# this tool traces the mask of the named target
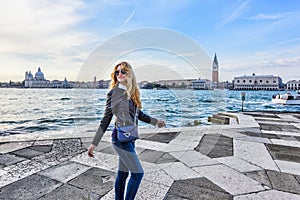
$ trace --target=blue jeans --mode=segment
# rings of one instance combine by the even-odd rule
[[[135,150],[135,143],[133,142],[121,143],[116,139],[113,138],[112,143],[113,141],[113,146],[119,156],[119,165],[117,174],[115,182],[115,200],[124,200],[124,194],[125,190],[126,180],[130,172],[131,175],[127,186],[125,200],[134,200],[135,197],[142,179],[144,172]]]

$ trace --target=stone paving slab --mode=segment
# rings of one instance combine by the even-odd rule
[[[259,137],[264,138],[269,140],[271,142],[262,142],[265,143],[272,143],[270,144],[274,143],[271,141],[274,139],[290,141],[300,141],[300,136],[283,135],[279,134],[263,133],[244,132],[241,133],[244,135],[246,135],[251,138],[254,137]],[[236,138],[238,138],[237,136]]]
[[[118,157],[115,155],[106,154],[99,152],[95,152],[94,154],[94,158],[92,158],[88,157],[86,152],[83,153],[69,160],[71,161],[83,164],[88,166],[95,167],[108,170],[116,170],[118,165]]]
[[[26,158],[17,156],[13,154],[0,154],[0,165],[4,166],[8,166],[22,161],[26,160]]]
[[[53,143],[50,145],[38,145],[34,144],[33,146],[29,147],[29,149],[45,153],[49,153],[52,149]]]
[[[100,195],[88,191],[83,189],[66,184],[52,191],[39,199],[42,200],[98,200],[100,199]]]
[[[174,138],[176,138],[177,134],[178,136],[180,132],[170,132],[168,133],[163,133],[151,134],[150,136],[142,137],[143,140],[155,141],[156,142],[158,141],[163,143],[167,143],[171,142]]]
[[[199,140],[193,139],[195,140],[179,139],[174,139],[176,140],[172,140],[169,144],[168,146],[182,146],[186,148],[187,149],[192,149],[196,147],[197,147],[198,143],[199,145],[200,138]]]
[[[165,147],[161,149],[161,151],[168,152],[173,152],[182,151],[186,151],[193,150],[194,148],[193,146],[189,146],[176,144],[171,144],[171,143],[169,144]]]
[[[272,156],[274,160],[282,160],[294,162],[300,163],[300,148],[296,147],[281,145],[270,144],[266,144],[267,148],[269,149]]]
[[[12,142],[4,143],[0,143],[0,154],[8,153],[16,150],[22,149],[33,145],[34,141],[28,141],[26,142]],[[2,138],[1,139],[2,141]]]
[[[160,158],[165,154],[167,153],[160,151],[156,151],[148,149],[147,149],[140,154],[139,155],[140,160],[153,163],[157,163],[157,162],[159,159]]]
[[[261,125],[267,125],[265,126],[272,125],[278,125],[285,126],[289,126],[293,128],[296,128],[292,125],[290,124],[292,123],[285,121],[283,121],[279,119],[274,121],[272,120],[255,120]]]
[[[271,124],[263,122],[264,123],[259,123],[259,125],[263,128],[261,129],[272,131],[280,131],[285,132],[289,131],[290,132],[299,133],[300,130],[296,127],[290,124],[286,125],[279,125],[275,123],[273,124]]]
[[[180,162],[173,162],[175,163],[170,163],[158,164],[159,167],[163,170],[174,180],[190,179],[191,178],[201,177],[203,176],[199,173],[188,167],[182,163]]]
[[[269,113],[265,112],[266,113],[258,112],[246,112],[243,114],[249,115],[255,118],[258,117],[267,119],[269,118],[273,119],[271,118],[280,118],[277,114],[273,113]]]
[[[172,155],[180,161],[185,164],[189,167],[194,167],[208,165],[218,164],[219,162],[216,160],[214,160],[205,155],[202,154],[196,151],[186,151],[182,152],[172,152],[171,155]]]
[[[164,185],[151,182],[143,179],[140,186],[137,194],[135,199],[140,200],[163,200],[169,188],[169,187]],[[111,191],[101,198],[101,200],[110,200],[115,199],[115,197],[114,190],[111,190]]]
[[[258,170],[260,171],[245,172],[244,174],[250,178],[259,182],[267,189],[273,188],[272,187],[272,185],[270,180],[265,170]]]
[[[264,143],[272,144],[272,143],[269,138],[257,137],[241,135],[238,136],[234,138],[238,140],[253,142]]]
[[[233,195],[236,195],[250,193],[261,191],[266,189],[258,182],[224,165],[213,165],[211,166],[194,168],[194,170],[198,172],[206,178],[223,189],[227,192]]]
[[[86,171],[91,168],[90,166],[86,166],[79,163],[77,163],[66,161],[68,162],[65,162],[47,169],[40,172],[39,173],[39,174],[50,178],[61,182],[66,183],[70,180],[85,172]]]
[[[274,189],[292,193],[300,194],[300,184],[294,175],[290,174],[267,170],[267,174],[271,182],[272,186]]]
[[[217,158],[213,159],[220,163],[222,163],[227,166],[231,168],[235,169],[235,170],[243,173],[244,172],[257,171],[262,169],[261,167],[257,166],[246,161],[240,158],[231,156],[232,157],[225,157]]]
[[[56,188],[63,184],[59,182],[40,175],[35,175],[29,176],[25,178],[4,187],[0,189],[0,199],[6,200],[9,199],[19,200],[32,199],[37,199],[41,197]]]
[[[135,147],[138,147],[146,149],[150,149],[158,151],[163,151],[163,149],[165,149],[168,145],[169,144],[155,142],[151,141],[141,140],[137,140],[135,145],[137,146]]]
[[[170,188],[167,194],[166,199],[166,200],[177,199],[193,199],[210,200],[214,199],[215,200],[229,200],[233,199],[232,195],[231,195],[225,191],[221,188],[217,186],[206,178],[202,177],[202,178],[175,181]]]
[[[271,134],[279,135],[290,136],[294,136],[299,137],[300,135],[299,131],[297,132],[283,131],[274,131],[266,130],[262,130],[262,133]]]
[[[288,120],[292,122],[296,122],[300,123],[300,118],[290,114],[280,114],[276,115],[281,118],[280,119],[284,120]]]
[[[102,197],[103,196],[113,189],[114,182],[115,178],[115,172],[97,168],[92,168],[87,171],[68,182],[68,184],[76,187],[81,188],[93,193],[97,194]]]
[[[53,145],[53,140],[36,140],[35,142],[34,140],[33,147],[34,145],[38,146],[47,145],[45,146]]]
[[[37,162],[30,160],[26,160],[16,164],[8,166],[2,169],[2,170],[6,172],[5,174],[0,177],[0,188],[9,184],[17,181],[31,175],[50,167],[49,165],[42,163]]]
[[[45,153],[41,151],[37,151],[29,148],[24,148],[26,149],[23,149],[11,152],[11,153],[16,155],[20,157],[24,157],[25,158],[30,159],[37,156],[44,154]]]
[[[300,123],[291,123],[291,124],[300,130]]]
[[[163,156],[159,158],[156,163],[158,164],[165,163],[177,162],[178,160],[174,157],[170,154],[172,153],[166,153],[162,155]]]
[[[144,174],[145,172],[143,179],[148,181],[151,182],[164,185],[167,186],[171,186],[174,181],[169,175],[156,164],[146,162],[142,162],[143,170],[144,168]]]
[[[219,134],[210,134],[208,135],[204,135],[201,140],[199,144],[195,149],[197,151],[204,155],[206,155],[211,158],[223,157],[232,156],[233,154],[233,139],[229,137]]]
[[[169,188],[169,186],[166,186],[162,184],[156,183],[150,181],[144,180],[143,179],[136,197],[137,200],[153,200],[164,199],[165,195],[167,192]]]
[[[277,122],[291,123],[295,122],[295,118],[298,122],[298,119],[292,116],[290,118],[289,115],[285,118],[283,118],[279,115],[275,115],[277,116],[277,118],[273,118],[259,117],[255,117],[255,119],[257,122],[262,121]]]
[[[269,152],[265,146],[265,145],[260,143],[250,142],[238,140],[234,140],[234,156],[238,157],[256,165],[264,169],[276,170],[278,171],[279,170],[272,158]]]
[[[199,142],[204,134],[204,130],[198,129],[194,130],[188,131],[180,131],[180,134],[175,137],[177,138],[175,138],[170,142],[176,142],[177,140],[179,141],[183,140],[187,140],[191,142],[194,141],[195,141]]]
[[[277,165],[280,169],[280,171],[292,174],[299,175],[300,175],[300,163],[291,162],[279,160],[275,160],[275,161]]]

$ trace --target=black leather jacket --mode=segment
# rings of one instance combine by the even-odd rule
[[[111,121],[113,116],[115,116],[115,126],[121,126],[134,125],[136,122],[136,127],[138,124],[138,119],[144,122],[149,123],[156,126],[158,120],[149,116],[143,112],[135,106],[132,100],[127,100],[127,95],[124,86],[120,85],[108,91],[106,102],[106,108],[98,129],[93,139],[92,143],[96,146],[98,145],[103,135],[107,129]],[[135,123],[134,121],[135,117],[134,117],[137,112],[137,118]]]

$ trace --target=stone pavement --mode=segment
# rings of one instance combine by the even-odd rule
[[[294,113],[275,113],[247,112],[245,113],[231,113],[230,125],[220,125],[176,128],[140,130],[141,139],[136,142],[137,152],[144,168],[145,173],[136,200],[179,200],[197,200],[201,199],[214,200],[255,200],[259,199],[282,200],[300,200],[300,114]],[[67,134],[47,134],[39,135],[31,134],[0,137],[0,199],[70,199],[75,200],[79,199],[106,200],[114,199],[114,192],[113,188],[118,159],[110,143],[110,133],[106,133],[100,144],[96,149],[95,158],[89,158],[86,152],[94,133],[90,131],[85,133]]]

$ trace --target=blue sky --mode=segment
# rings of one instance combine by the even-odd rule
[[[213,59],[214,53],[217,53],[220,67],[220,79],[230,81],[236,76],[255,74],[276,75],[282,77],[284,82],[295,79],[300,81],[300,0],[277,0],[231,0],[227,1],[221,0],[134,0],[130,1],[112,0],[88,0],[84,1],[76,0],[57,1],[53,0],[46,1],[36,0],[1,0],[0,5],[0,81],[24,81],[24,72],[31,70],[34,74],[40,65],[46,78],[50,80],[56,79],[63,80],[65,76],[69,80],[76,80],[84,63],[94,51],[106,41],[116,36],[129,31],[151,27],[166,29],[183,35],[194,41],[205,50],[208,56]],[[177,60],[172,64],[165,64],[172,61],[172,56],[165,56],[166,52],[152,51],[145,51],[124,56],[137,67],[143,63],[150,69],[153,64],[153,70],[159,68],[158,65],[167,65],[171,68],[177,64],[184,70],[187,64]],[[160,72],[166,78],[178,78],[167,69]],[[182,77],[197,78],[198,74],[190,75]],[[207,75],[203,78],[212,78]]]

